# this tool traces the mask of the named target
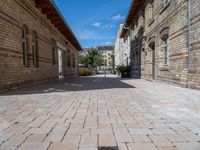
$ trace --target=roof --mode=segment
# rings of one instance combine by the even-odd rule
[[[130,27],[131,24],[138,10],[138,9],[142,2],[142,0],[132,0],[131,7],[130,5],[129,11],[124,24],[125,27]],[[128,30],[127,28],[123,28],[123,29],[120,36],[121,38],[125,37],[126,34]]]
[[[36,6],[36,8],[41,8],[43,14],[47,15],[47,20],[48,18],[51,22],[65,37],[78,51],[82,50],[81,46],[76,37],[69,26],[60,12],[56,6],[56,4],[52,1],[54,0],[35,0]]]
[[[111,50],[114,50],[114,46],[98,46],[97,49],[99,51],[104,51],[109,50],[107,51]]]

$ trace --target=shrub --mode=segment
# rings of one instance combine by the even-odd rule
[[[79,76],[88,76],[92,75],[91,69],[90,71],[88,68],[79,68]]]
[[[118,74],[121,74],[121,77],[130,77],[131,67],[129,66],[120,65],[116,67],[116,70]]]

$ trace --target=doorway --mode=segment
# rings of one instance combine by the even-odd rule
[[[58,67],[59,79],[64,79],[64,74],[63,61],[63,51],[60,49],[58,49]]]

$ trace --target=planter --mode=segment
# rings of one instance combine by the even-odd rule
[[[130,72],[126,72],[122,74],[121,73],[121,78],[130,78],[131,77]]]
[[[121,74],[121,78],[127,78],[131,77],[130,73],[131,71],[131,67],[129,66],[119,65],[121,66],[117,66],[116,70],[118,74]]]

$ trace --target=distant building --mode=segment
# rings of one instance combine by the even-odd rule
[[[116,39],[115,46],[114,50],[115,48],[115,64],[116,66],[123,65],[129,65],[130,63],[130,37],[128,33],[127,36],[124,38],[120,38],[120,35],[124,27],[124,25],[122,24],[120,24],[117,36]]]
[[[83,52],[82,50],[79,54],[83,56],[86,56],[91,49],[92,48],[83,48]]]
[[[112,68],[112,59],[111,55],[114,55],[114,46],[98,46],[97,49],[102,55],[103,57],[104,65],[102,67],[108,68]]]

